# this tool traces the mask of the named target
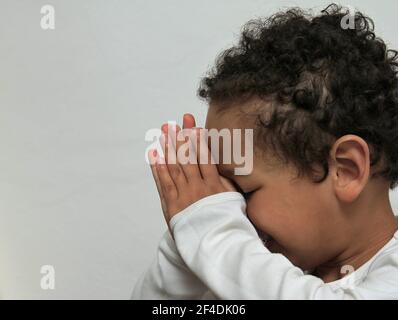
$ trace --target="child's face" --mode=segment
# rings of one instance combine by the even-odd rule
[[[232,169],[238,166],[234,164],[219,164],[218,169],[220,174],[232,180],[245,192],[252,192],[247,200],[247,214],[261,236],[269,235],[272,239],[266,243],[268,248],[271,252],[284,254],[291,262],[305,270],[310,270],[324,263],[337,256],[341,249],[348,240],[343,236],[349,234],[347,221],[339,210],[337,201],[333,191],[333,187],[329,177],[323,182],[318,184],[314,183],[308,178],[302,178],[294,179],[296,172],[292,167],[277,167],[268,165],[265,159],[254,152],[253,169],[252,174],[244,176],[234,175]],[[206,129],[214,128],[220,130],[224,128],[248,128],[248,126],[243,127],[240,123],[238,115],[231,111],[221,115],[216,113],[214,106],[210,106],[206,121]]]

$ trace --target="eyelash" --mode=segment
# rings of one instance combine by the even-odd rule
[[[243,191],[238,184],[233,181],[233,185],[234,184],[238,191],[239,192],[243,195],[246,200],[253,194],[255,190],[253,190],[249,192],[243,192]]]
[[[243,193],[244,198],[246,199],[250,198],[250,197],[253,193],[255,191],[249,191],[251,192]]]

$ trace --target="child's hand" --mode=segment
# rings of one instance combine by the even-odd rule
[[[166,222],[169,223],[172,217],[193,203],[203,198],[217,193],[231,191],[236,191],[233,185],[230,181],[219,175],[216,165],[211,162],[211,153],[206,142],[204,135],[200,133],[201,128],[183,129],[191,134],[190,139],[197,139],[197,147],[195,150],[195,140],[190,141],[192,149],[195,153],[196,163],[189,163],[185,164],[177,155],[179,148],[189,140],[176,141],[176,146],[168,139],[166,134],[162,145],[165,156],[165,158],[160,157],[154,150],[150,150],[149,159],[150,157],[151,168],[157,187],[159,193]],[[206,159],[206,163],[198,163],[202,153],[202,159]],[[171,128],[166,128],[162,126],[163,131],[173,130]],[[173,159],[168,159],[168,152],[173,155]],[[181,129],[177,126],[176,129],[176,136]],[[208,155],[206,158],[206,150]],[[173,164],[171,160],[175,160]]]

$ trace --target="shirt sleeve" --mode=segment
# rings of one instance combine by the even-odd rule
[[[242,195],[237,192],[225,192],[209,196],[196,202],[173,217],[170,224],[178,251],[186,264],[216,296],[222,299],[357,299],[372,298],[372,294],[367,287],[361,284],[344,288],[334,288],[325,284],[320,278],[306,274],[299,268],[295,266],[284,256],[280,254],[273,254],[264,246],[255,229],[246,216],[246,203]]]
[[[201,299],[207,290],[203,283],[188,269],[185,263],[181,258],[169,231],[167,230],[160,241],[156,257],[150,267],[138,280],[134,288],[131,298],[132,300],[145,299],[149,300],[156,299]]]

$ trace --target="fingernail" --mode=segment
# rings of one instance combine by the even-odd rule
[[[152,153],[155,158],[157,155],[158,154],[156,149],[153,149]]]

